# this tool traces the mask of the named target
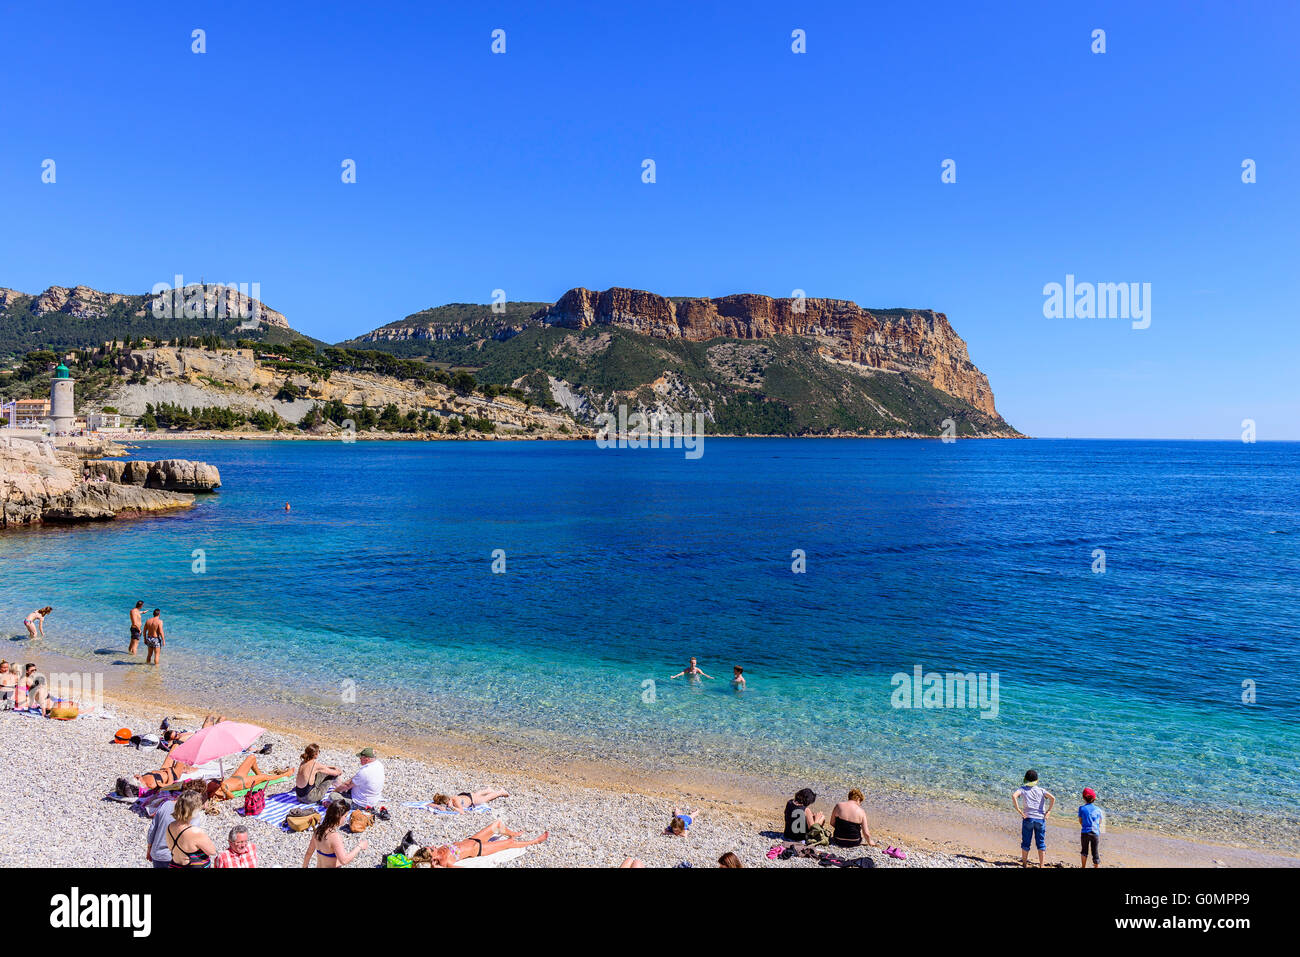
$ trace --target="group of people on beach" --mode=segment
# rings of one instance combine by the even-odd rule
[[[48,716],[62,701],[51,695],[45,677],[38,672],[36,664],[30,662],[20,668],[17,662],[11,663],[5,660],[0,662],[0,710],[31,713]]]

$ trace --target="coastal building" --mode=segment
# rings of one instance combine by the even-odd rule
[[[25,429],[40,428],[50,417],[51,404],[49,399],[22,399],[14,400],[4,404],[0,409],[7,420],[9,428]]]
[[[121,414],[99,412],[101,413],[89,413],[86,417],[87,428],[92,431],[98,431],[111,429],[115,430],[121,428]]]
[[[60,363],[55,370],[51,385],[50,409],[51,429],[52,433],[70,433],[76,430],[74,404],[74,382],[66,365]]]

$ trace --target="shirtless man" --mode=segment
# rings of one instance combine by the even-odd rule
[[[670,677],[670,681],[678,677],[687,676],[692,683],[698,683],[701,676],[712,680],[712,676],[707,675],[698,667],[696,657],[691,657],[688,667],[681,672]]]
[[[142,618],[142,610],[144,603],[141,599],[130,611],[130,639],[128,653],[132,655],[137,654],[143,625]]]
[[[154,609],[151,618],[145,622],[143,630],[144,643],[147,647],[146,664],[152,664],[156,667],[159,663],[161,649],[165,644],[165,634],[163,622],[160,616],[160,609]]]

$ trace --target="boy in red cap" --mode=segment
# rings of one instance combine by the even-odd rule
[[[1103,819],[1103,811],[1095,805],[1096,793],[1092,788],[1086,787],[1081,794],[1085,803],[1079,807],[1078,814],[1081,825],[1081,867],[1086,868],[1089,851],[1091,850],[1094,868],[1099,867],[1099,841]]]

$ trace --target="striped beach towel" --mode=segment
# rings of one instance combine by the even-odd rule
[[[406,802],[401,806],[408,808],[424,810],[432,813],[446,815],[455,815],[457,812],[440,805],[435,805],[430,802]],[[490,805],[474,805],[465,810],[469,812],[480,813],[491,810]]]
[[[255,819],[285,830],[284,822],[291,810],[304,802],[298,800],[294,790],[267,796],[264,809]],[[236,813],[242,816],[244,812],[242,808],[236,808]],[[323,807],[325,800],[318,806]]]

